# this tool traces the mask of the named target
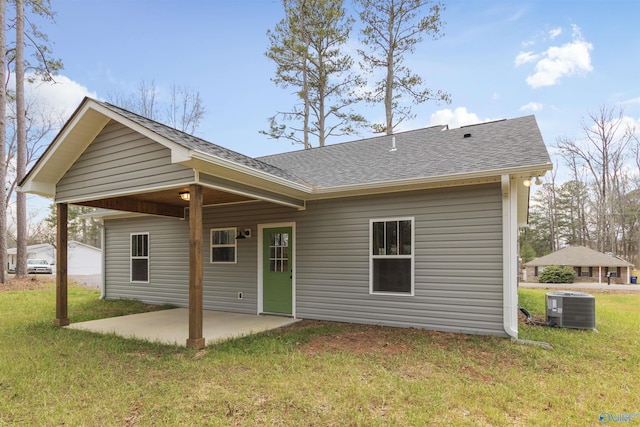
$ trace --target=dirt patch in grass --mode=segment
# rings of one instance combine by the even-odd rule
[[[344,352],[352,354],[371,354],[396,355],[413,350],[411,335],[418,333],[422,334],[427,332],[409,328],[405,330],[407,335],[399,335],[396,328],[382,327],[378,326],[342,324],[339,332],[316,337],[307,343],[300,346],[299,350],[303,353],[312,357],[325,352]],[[312,324],[319,324],[323,322],[310,322],[304,321],[297,327],[308,327]]]
[[[301,349],[302,352],[312,357],[325,352],[347,352],[351,354],[361,354],[382,353],[392,355],[398,354],[410,350],[407,346],[400,343],[388,342],[384,336],[380,336],[374,331],[365,331],[361,332],[353,332],[337,335],[319,337],[304,345]]]
[[[34,290],[40,290],[51,289],[55,284],[55,279],[50,276],[44,276],[30,275],[30,276],[23,278],[10,277],[8,284],[0,284],[0,292]]]

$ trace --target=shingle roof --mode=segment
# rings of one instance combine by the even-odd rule
[[[633,264],[612,255],[606,254],[581,246],[570,246],[547,255],[535,259],[525,264],[527,266],[538,266],[561,265],[577,267],[615,267],[632,266]]]
[[[294,183],[310,185],[316,188],[326,188],[364,184],[369,184],[472,173],[506,170],[511,168],[532,167],[550,164],[550,159],[534,116],[530,116],[479,124],[450,130],[445,126],[437,126],[394,134],[396,150],[392,150],[392,136],[382,136],[256,158],[252,158],[143,117],[108,103],[93,100],[97,103],[173,142],[189,149],[195,150],[279,177]]]
[[[303,178],[312,185],[320,188],[452,175],[509,169],[551,163],[534,115],[514,119],[492,122],[454,129],[438,126],[395,134],[396,150],[392,151],[392,137],[386,135],[357,141],[257,158]]]

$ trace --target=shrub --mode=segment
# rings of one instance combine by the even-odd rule
[[[539,276],[539,283],[573,283],[576,275],[575,271],[572,267],[568,266],[562,266],[552,265],[545,268]]]

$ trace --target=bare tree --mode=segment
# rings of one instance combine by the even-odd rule
[[[130,94],[114,93],[109,93],[107,97],[108,101],[113,104],[152,120],[160,122],[184,132],[192,134],[197,130],[206,112],[200,93],[185,86],[179,86],[173,85],[170,89],[167,102],[162,102],[160,95],[160,90],[156,87],[155,80],[147,81],[141,80],[135,92]]]
[[[19,182],[26,176],[27,156],[26,129],[26,109],[24,91],[25,76],[24,51],[24,5],[23,0],[16,0],[16,58],[15,62],[16,82],[16,127],[17,141],[16,170],[17,181]],[[17,238],[16,277],[27,277],[27,223],[26,194],[22,193],[18,193],[16,197],[17,225]]]
[[[595,219],[595,230],[596,246],[599,251],[617,253],[617,230],[614,221],[616,213],[616,201],[620,199],[622,193],[623,167],[628,155],[628,146],[633,137],[633,132],[628,128],[624,126],[623,111],[603,106],[597,113],[589,113],[589,122],[582,121],[582,128],[586,138],[581,141],[577,141],[565,139],[558,142],[558,148],[562,151],[564,158],[576,163],[576,168],[585,168],[589,173],[594,191],[593,196]]]
[[[7,173],[5,160],[6,156],[6,106],[7,100],[5,86],[6,88],[6,77],[5,70],[7,69],[6,56],[5,18],[6,10],[6,2],[0,0],[0,80],[4,85],[0,90],[0,191],[0,283],[4,284],[8,282],[7,269],[8,265],[7,250],[7,205],[5,202],[7,192],[5,184]]]
[[[415,117],[411,110],[411,106],[402,101],[408,100],[416,104],[431,100],[451,102],[450,95],[442,90],[434,91],[423,86],[423,78],[408,68],[404,63],[406,56],[414,52],[417,44],[426,36],[437,39],[444,24],[441,20],[441,14],[444,10],[444,5],[436,1],[426,0],[355,0],[360,7],[359,15],[364,25],[361,31],[361,41],[366,48],[357,50],[363,61],[361,65],[370,72],[381,70],[383,75],[375,83],[374,89],[367,94],[367,101],[374,103],[384,103],[386,119],[385,124],[374,124],[374,131],[392,134],[395,127],[405,120]]]
[[[205,109],[201,98],[199,92],[190,89],[185,86],[178,87],[174,84],[170,90],[170,99],[167,111],[168,125],[183,132],[191,134],[195,133],[205,113]]]
[[[9,73],[13,64],[15,71],[15,98],[10,100],[15,102],[16,166],[16,180],[20,181],[26,174],[26,169],[29,162],[29,153],[27,135],[27,121],[29,112],[26,105],[25,91],[24,87],[25,81],[34,82],[39,78],[45,81],[53,82],[53,75],[63,67],[60,60],[52,58],[48,37],[33,23],[29,21],[25,14],[25,6],[29,6],[32,14],[53,20],[54,14],[51,10],[49,0],[15,0],[15,21],[6,28],[16,30],[15,47],[11,48],[4,46],[7,56],[4,70]],[[17,227],[17,262],[16,275],[21,276],[26,276],[26,250],[27,226],[26,195],[19,193],[16,197]],[[5,156],[0,160],[5,166],[12,164],[9,160],[9,150],[5,150]],[[35,61],[30,61],[25,58],[25,51],[29,47]],[[5,76],[5,94],[9,93],[8,87],[9,79]],[[2,199],[8,203],[10,191]],[[6,133],[6,114],[5,117],[5,128],[1,130]]]

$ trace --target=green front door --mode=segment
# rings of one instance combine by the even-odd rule
[[[278,228],[269,228],[263,230],[263,308],[264,313],[292,314],[292,286],[293,266],[291,257],[293,250],[292,227],[280,227]]]

